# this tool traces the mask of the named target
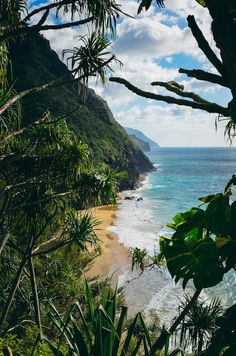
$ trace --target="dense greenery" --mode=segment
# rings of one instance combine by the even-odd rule
[[[209,196],[200,199],[202,205],[176,215],[169,227],[174,230],[171,238],[162,237],[160,242],[161,252],[158,256],[148,256],[146,250],[133,249],[133,266],[138,265],[142,270],[165,261],[168,269],[176,282],[181,280],[184,289],[188,282],[193,282],[196,292],[183,303],[180,313],[168,330],[164,327],[153,330],[148,328],[140,314],[127,324],[127,308],[119,301],[117,289],[114,293],[104,283],[95,287],[81,281],[81,275],[93,258],[100,250],[95,230],[98,223],[83,209],[91,205],[115,202],[116,194],[115,179],[121,175],[104,165],[99,165],[97,157],[93,159],[90,148],[80,139],[88,140],[89,130],[78,132],[69,117],[76,108],[75,101],[61,111],[62,107],[69,99],[68,92],[58,107],[58,112],[50,112],[50,105],[56,97],[49,90],[58,88],[65,84],[86,85],[90,76],[98,75],[102,81],[115,56],[107,52],[108,41],[103,32],[111,30],[114,35],[116,20],[119,16],[120,8],[114,1],[96,1],[64,0],[39,7],[27,15],[22,15],[27,9],[27,0],[10,1],[4,0],[1,4],[0,52],[0,119],[0,230],[1,288],[0,343],[3,354],[10,354],[13,347],[14,354],[69,355],[150,355],[182,355],[192,352],[196,355],[236,355],[236,304],[223,311],[218,301],[213,301],[208,305],[198,299],[203,289],[217,285],[229,271],[235,269],[236,261],[236,215],[235,202],[232,202],[232,189],[236,182],[234,175],[222,193]],[[43,77],[38,81],[39,74],[25,66],[24,78],[31,78],[32,89],[14,86],[8,81],[16,67],[13,56],[9,59],[9,42],[16,41],[12,48],[19,45],[16,39],[28,37],[26,44],[31,45],[44,40],[38,36],[38,31],[81,25],[92,22],[96,31],[83,39],[80,47],[66,52],[72,55],[72,71],[65,71],[58,80],[58,73],[46,72],[42,58],[36,60],[41,63]],[[193,18],[189,18],[189,25],[200,47],[219,72],[214,79],[230,88],[233,98],[227,109],[216,104],[203,101],[193,93],[180,93],[192,99],[188,106],[230,116],[229,122],[231,129],[235,121],[235,15],[235,6],[232,1],[199,0],[200,5],[208,7],[213,19],[213,32],[216,43],[221,50],[221,62],[205,42]],[[72,23],[64,22],[53,25],[44,25],[52,8],[70,14]],[[98,100],[90,112],[80,101],[80,113],[86,122],[88,112],[95,115],[100,106]],[[154,83],[163,86],[179,95],[181,90],[176,83]],[[150,98],[150,95],[117,78],[112,78],[139,94]],[[111,135],[105,143],[111,154],[113,163],[119,158],[113,154]],[[174,333],[181,348],[170,351],[171,338]],[[28,21],[36,14],[41,14],[41,19],[35,26]],[[151,1],[143,0],[138,11],[150,7]],[[105,120],[102,128],[108,131],[112,121]],[[98,157],[106,162],[102,147]],[[164,7],[164,1],[156,1],[160,7]],[[98,126],[90,126],[91,120],[88,128],[95,128],[100,133]],[[37,100],[33,102],[31,95],[37,95]],[[226,22],[227,28],[219,27]],[[20,99],[23,99],[23,114]],[[34,61],[38,52],[34,51]]]
[[[79,89],[76,83],[72,84],[68,83],[61,86],[27,96],[22,100],[23,114],[23,120],[26,124],[41,116],[47,110],[51,111],[51,115],[56,116],[65,114],[67,117],[68,126],[75,132],[78,139],[87,144],[92,151],[94,162],[105,163],[114,169],[127,171],[128,175],[128,179],[122,181],[122,188],[132,188],[134,185],[140,173],[152,169],[152,166],[148,160],[142,153],[133,143],[120,125],[115,121],[109,108],[105,102],[91,90],[88,90],[87,96],[84,102],[79,94]],[[51,50],[50,46],[47,40],[38,35],[32,35],[28,40],[11,43],[9,55],[12,63],[12,71],[16,90],[20,91],[43,84],[49,80],[54,80],[59,77],[69,74],[67,67],[61,62],[55,52]]]
[[[52,298],[61,311],[82,294],[81,277],[89,263],[100,250],[95,230],[98,222],[82,209],[92,205],[114,203],[116,198],[116,179],[124,176],[112,171],[105,165],[94,164],[92,153],[88,147],[68,125],[67,120],[68,112],[51,113],[48,107],[41,108],[41,112],[35,113],[32,118],[25,120],[25,107],[22,107],[19,99],[29,94],[44,90],[44,84],[24,91],[16,92],[17,88],[12,81],[13,62],[9,59],[9,45],[12,40],[28,31],[25,21],[21,22],[21,17],[27,6],[25,1],[5,2],[1,3],[1,15],[6,12],[8,16],[1,20],[1,41],[0,45],[1,63],[0,110],[1,114],[0,153],[0,213],[1,229],[0,233],[1,289],[0,332],[2,336],[13,331],[22,336],[29,331],[28,325],[36,325],[34,332],[35,351],[38,341],[42,340],[42,326],[46,320],[45,301]],[[97,32],[91,33],[81,47],[83,51],[76,66],[61,79],[46,83],[50,79],[45,77],[45,87],[62,85],[65,80],[74,83],[87,83],[87,77],[96,75],[104,80],[105,74],[115,56],[106,57],[110,54],[106,49],[109,44],[102,31],[113,26],[113,22],[118,15],[112,3],[104,9],[102,3],[99,9],[95,3],[89,2],[87,11],[93,15],[98,10],[99,19]],[[75,12],[83,13],[85,4],[79,9],[71,9],[73,17]],[[87,53],[93,48],[93,57],[88,58]],[[70,111],[75,111],[75,105],[70,105]],[[44,14],[40,24],[47,19]],[[72,57],[76,60],[78,54],[74,53]],[[33,27],[35,33],[40,29]],[[79,76],[72,76],[77,72]]]

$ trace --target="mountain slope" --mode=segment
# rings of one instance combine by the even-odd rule
[[[85,102],[80,99],[78,86],[69,84],[63,86],[48,90],[35,94],[27,96],[22,102],[24,123],[26,124],[36,118],[40,118],[45,111],[49,110],[53,117],[65,115],[68,119],[69,126],[73,129],[80,140],[88,144],[92,151],[96,162],[104,162],[114,168],[127,171],[129,177],[123,184],[122,188],[133,188],[141,172],[142,173],[151,170],[152,166],[148,159],[138,147],[134,144],[125,131],[115,120],[107,104],[103,99],[96,95],[93,90],[89,90],[88,96]],[[10,55],[13,71],[13,78],[15,81],[15,90],[19,91],[43,84],[60,77],[68,73],[68,69],[60,60],[56,53],[51,49],[48,41],[39,35],[32,35],[27,40],[14,43],[10,45]]]
[[[129,135],[133,135],[145,142],[149,143],[149,145],[151,150],[154,150],[160,147],[159,144],[154,141],[148,137],[142,132],[136,129],[130,128],[128,127],[124,127],[124,128]]]
[[[145,153],[145,152],[149,152],[150,150],[150,146],[148,142],[144,141],[140,138],[133,134],[129,135],[135,144]]]

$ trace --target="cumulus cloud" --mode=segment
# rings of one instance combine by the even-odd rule
[[[187,91],[193,91],[209,99],[227,103],[230,95],[217,86],[187,78],[177,72],[182,57],[181,66],[202,68],[209,71],[214,71],[211,65],[205,58],[187,26],[186,17],[190,14],[194,14],[195,18],[211,45],[214,45],[211,30],[211,19],[209,13],[194,0],[167,0],[165,9],[160,9],[153,4],[147,12],[143,11],[138,17],[137,12],[138,5],[136,0],[120,0],[119,2],[122,6],[122,10],[134,17],[122,16],[117,25],[117,38],[113,45],[112,50],[123,63],[123,67],[115,66],[115,76],[120,76],[145,90],[161,93],[165,93],[165,89],[150,86],[151,82],[155,80],[165,81],[174,80],[182,83]],[[214,133],[214,121],[215,117],[200,111],[194,111],[188,108],[181,108],[140,98],[121,85],[109,83],[104,87],[97,85],[91,80],[91,85],[108,103],[117,119],[122,125],[134,127],[142,130],[151,137],[158,140],[162,146],[197,146],[224,145],[223,129],[219,129],[218,134]],[[50,41],[52,47],[61,57],[62,49],[71,48],[78,43],[77,36],[87,30],[86,26],[79,28],[56,31],[48,31],[44,34]],[[52,16],[49,21],[56,21]]]

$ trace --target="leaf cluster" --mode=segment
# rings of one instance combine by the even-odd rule
[[[204,204],[206,204],[206,208],[195,207],[183,213],[179,213],[173,217],[173,223],[168,226],[175,231],[170,239],[162,237],[160,243],[162,252],[166,260],[168,269],[177,283],[182,278],[184,288],[189,280],[192,279],[196,288],[199,289],[211,287],[219,283],[223,278],[224,273],[235,267],[236,260],[235,239],[236,223],[235,206],[235,202],[230,203],[231,186],[235,184],[235,179],[233,177],[224,194],[217,194],[201,198],[200,201]]]

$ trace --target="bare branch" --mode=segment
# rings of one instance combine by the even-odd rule
[[[190,77],[194,78],[198,80],[205,81],[223,86],[229,88],[229,85],[226,80],[222,77],[221,76],[198,69],[189,70],[181,68],[179,69],[179,73],[181,73],[185,74],[189,77]]]
[[[24,18],[22,22],[24,23],[30,19],[31,17],[40,12],[47,10],[65,5],[68,5],[74,1],[72,0],[63,0],[59,2],[54,2],[44,6],[36,8],[36,9],[31,12]]]
[[[65,114],[64,115],[59,117],[54,120],[47,121],[45,122],[46,119],[50,117],[50,113],[48,112],[45,113],[42,118],[38,119],[37,119],[30,124],[26,126],[19,130],[13,132],[8,135],[1,140],[0,139],[0,144],[2,144],[11,139],[23,134],[31,129],[35,127],[43,124],[46,125],[51,125],[60,121],[67,118],[67,116],[72,114],[77,111],[79,107],[69,111]]]
[[[48,83],[35,87],[25,90],[17,94],[10,99],[3,105],[0,108],[0,115],[1,115],[10,107],[16,102],[26,96],[30,94],[34,94],[44,90],[53,88],[70,83],[74,83],[78,82],[87,77],[90,76],[94,75],[97,71],[103,67],[107,66],[115,57],[113,54],[109,59],[102,64],[102,65],[95,68],[89,73],[84,74],[77,78],[71,78],[71,75],[78,69],[72,70],[74,71],[69,72],[60,78],[52,81]],[[63,79],[68,77],[69,75],[70,77],[69,79]]]
[[[66,197],[74,194],[76,192],[72,191],[66,191],[68,192],[63,192],[48,196],[47,198],[44,198],[36,201],[28,202],[22,204],[17,207],[15,207],[11,209],[12,211],[21,209],[22,208],[29,207],[42,204],[42,203],[46,203],[58,198]]]
[[[172,92],[180,96],[190,98],[197,102],[205,104],[209,103],[208,101],[196,94],[192,92],[186,92],[171,84],[173,82],[164,82],[156,81],[151,83],[152,86],[159,86],[163,87]]]
[[[40,25],[27,26],[23,26],[12,31],[6,33],[0,36],[0,43],[11,39],[19,36],[26,35],[30,33],[36,33],[42,31],[51,30],[55,30],[73,27],[85,24],[93,21],[95,17],[89,17],[89,18],[72,22],[62,23],[64,24],[50,25]],[[40,19],[39,23],[39,25],[41,21]]]
[[[0,156],[0,164],[11,163],[19,161],[35,160],[42,159],[50,159],[55,157],[55,155],[53,154],[33,154],[23,154],[11,153],[11,154]]]
[[[34,29],[34,26],[30,27],[29,26],[30,32],[37,32],[49,30],[55,30],[67,28],[73,27],[85,24],[93,21],[94,19],[94,17],[89,17],[89,18],[72,22],[65,23],[56,25],[44,25],[39,27],[36,25]]]
[[[3,139],[0,142],[1,145],[10,139],[17,137],[17,136],[22,134],[26,132],[32,128],[38,125],[43,124],[45,120],[49,117],[50,113],[48,112],[44,114],[43,117],[23,128],[17,131],[11,133]]]
[[[68,239],[60,242],[59,240],[55,242],[57,242],[57,244],[55,244],[50,247],[48,247],[48,248],[37,252],[33,252],[32,256],[36,256],[45,255],[51,252],[59,249],[66,246],[67,245],[71,243],[72,243],[73,240],[72,239]]]
[[[206,111],[210,113],[215,113],[220,114],[224,116],[229,116],[229,112],[227,108],[220,106],[215,103],[201,103],[193,101],[183,100],[185,99],[179,99],[169,96],[160,95],[153,93],[144,91],[133,85],[126,80],[118,77],[111,77],[110,80],[112,82],[117,82],[117,83],[125,85],[128,89],[140,96],[147,98],[152,99],[159,101],[163,101],[167,103],[190,107],[194,109],[198,109]]]
[[[37,24],[38,27],[41,27],[45,22],[49,14],[49,11],[51,10],[47,9],[40,20]]]
[[[202,32],[198,26],[195,20],[194,16],[190,15],[187,18],[189,28],[191,29],[193,35],[197,42],[199,47],[208,59],[218,71],[222,76],[224,73],[223,69],[223,65],[210,46],[208,42],[205,38]]]
[[[32,257],[29,257],[28,260],[29,269],[30,273],[30,278],[32,293],[33,297],[33,301],[35,313],[35,320],[39,330],[38,331],[39,335],[38,333],[39,340],[42,340],[42,326],[41,319],[40,306],[38,292],[36,279],[34,266]]]

